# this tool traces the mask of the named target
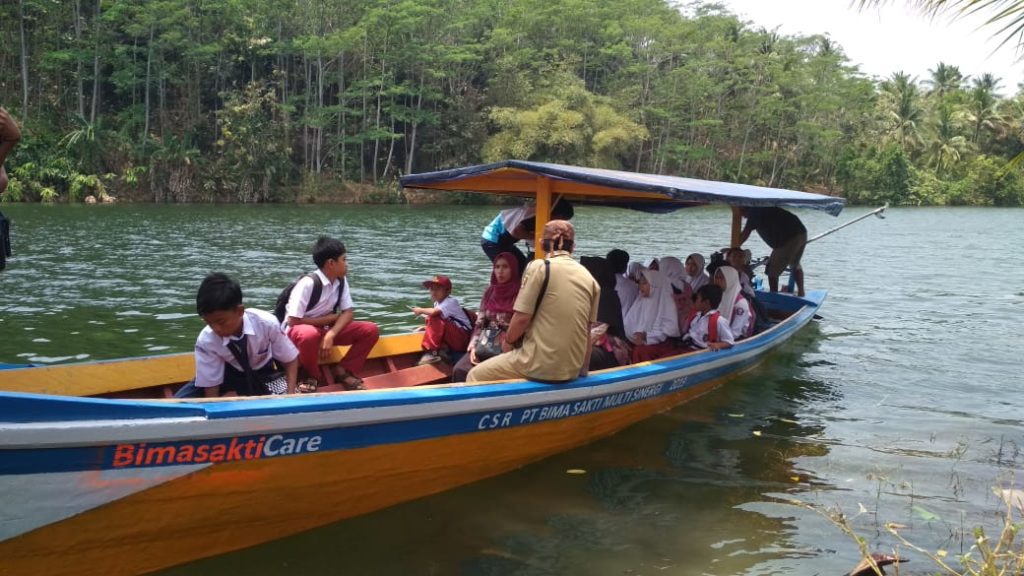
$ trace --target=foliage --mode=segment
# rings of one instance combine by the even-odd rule
[[[1024,541],[1021,537],[1021,531],[1024,527],[1024,493],[1017,489],[1005,489],[992,489],[1005,505],[998,515],[1000,522],[997,528],[998,537],[994,538],[980,525],[974,526],[971,532],[973,538],[970,548],[954,557],[956,562],[951,561],[947,549],[929,550],[907,539],[901,532],[908,526],[893,522],[885,523],[885,530],[901,546],[926,558],[940,571],[935,573],[956,576],[1008,576],[1021,574],[1024,569]],[[793,499],[784,502],[819,514],[856,543],[867,570],[884,575],[870,551],[867,538],[858,533],[854,527],[854,520],[869,511],[861,504],[857,514],[849,517],[837,508],[827,508]],[[919,506],[912,507],[925,520],[938,520],[940,516]],[[908,555],[897,547],[892,550],[892,556],[906,559]]]
[[[3,201],[79,201],[88,194],[164,202],[405,201],[393,182],[399,175],[511,157],[832,192],[866,203],[1022,205],[1018,168],[1005,162],[1024,150],[1024,96],[1000,94],[1000,79],[939,62],[923,80],[898,73],[878,84],[861,76],[834,42],[823,36],[786,36],[750,26],[717,4],[680,4],[662,0],[304,0],[151,0],[29,0],[0,4],[0,55],[0,102],[24,122],[24,140],[8,161],[13,183]]]

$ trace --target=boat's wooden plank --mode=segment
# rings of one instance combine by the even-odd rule
[[[194,375],[194,359],[192,353],[184,353],[141,358],[4,370],[0,374],[0,390],[4,391],[76,396],[95,396],[189,381]],[[382,337],[368,357],[375,358],[418,352],[421,348],[422,332]],[[336,362],[343,358],[349,346],[338,346],[326,363]]]
[[[407,387],[446,382],[450,380],[450,374],[436,364],[426,364],[403,369],[391,373],[368,377],[363,379],[365,389],[377,389]]]
[[[75,396],[90,396],[131,389],[163,385],[188,380],[194,375],[194,361],[192,353],[185,353],[115,361],[36,367],[4,371],[0,376],[0,390],[6,391]]]
[[[421,351],[423,332],[415,332],[406,334],[387,336],[381,338],[368,355],[369,359],[394,356]],[[336,346],[331,355],[320,362],[326,364],[339,362],[349,350],[350,346]]]

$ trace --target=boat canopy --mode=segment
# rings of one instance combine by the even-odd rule
[[[410,175],[401,178],[401,186],[409,188],[458,191],[466,191],[534,197],[544,192],[567,199],[658,212],[693,206],[717,204],[739,207],[777,207],[818,209],[837,217],[845,205],[842,198],[798,191],[674,176],[648,174],[517,160],[505,160],[495,163]]]

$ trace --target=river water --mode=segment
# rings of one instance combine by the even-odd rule
[[[810,245],[804,258],[809,287],[831,291],[817,321],[756,370],[685,406],[649,419],[613,437],[492,479],[254,548],[168,570],[165,575],[234,574],[456,574],[469,576],[560,575],[844,574],[858,561],[857,543],[823,514],[791,501],[843,512],[849,527],[877,551],[899,549],[912,560],[903,573],[935,573],[936,567],[925,555],[905,549],[884,527],[894,521],[912,544],[953,557],[971,548],[973,527],[999,528],[1004,508],[992,488],[1019,486],[1024,439],[1020,324],[1024,321],[1024,209],[890,209],[886,221],[871,218]],[[190,350],[202,322],[194,314],[194,292],[203,274],[218,269],[240,278],[248,306],[269,307],[278,291],[311,265],[307,247],[322,232],[342,238],[349,248],[350,276],[358,317],[373,319],[389,334],[416,326],[406,307],[429,303],[420,282],[439,272],[452,276],[456,295],[475,306],[486,284],[489,268],[476,240],[495,208],[468,206],[14,206],[2,207],[14,222],[14,258],[0,277],[0,362],[67,362]],[[627,211],[581,207],[576,214],[580,254],[599,254],[621,246],[640,259],[718,249],[728,239],[728,210],[707,208],[656,216]],[[851,207],[838,219],[815,212],[800,212],[812,235],[867,211]],[[767,251],[756,237],[750,245],[759,256]]]

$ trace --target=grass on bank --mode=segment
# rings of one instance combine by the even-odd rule
[[[1024,527],[1024,490],[993,488],[995,493],[1006,506],[1001,512],[1001,525],[997,536],[989,535],[982,526],[975,526],[972,531],[973,543],[965,553],[950,556],[945,549],[929,550],[914,543],[900,532],[907,526],[889,521],[884,527],[902,546],[927,558],[934,564],[930,567],[914,566],[913,573],[940,574],[958,576],[1019,576],[1024,574],[1024,539],[1020,536]],[[869,511],[861,505],[858,513],[851,517],[844,514],[841,509],[825,507],[791,499],[790,504],[812,511],[824,517],[857,544],[861,557],[870,565],[875,574],[884,574],[872,557],[868,540],[854,529],[851,523],[857,517]],[[888,569],[898,575],[902,572],[898,563]],[[891,555],[903,557],[898,548],[894,548]]]

